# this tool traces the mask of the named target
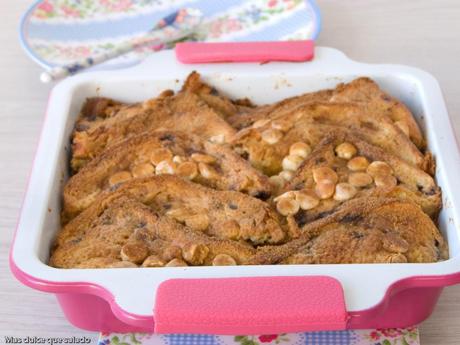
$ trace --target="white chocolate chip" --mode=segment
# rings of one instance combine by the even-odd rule
[[[219,224],[222,230],[221,236],[228,239],[234,240],[238,240],[240,237],[240,224],[234,219],[230,219]]]
[[[209,252],[209,248],[205,245],[201,244],[187,244],[189,245],[185,245],[182,249],[182,255],[185,260],[189,263],[193,265],[202,265],[204,262]]]
[[[190,216],[185,219],[185,223],[186,225],[194,230],[199,231],[204,231],[208,228],[209,224],[209,220],[207,215],[205,214],[195,214],[197,215]]]
[[[302,190],[297,193],[296,194],[296,199],[299,203],[301,209],[305,210],[309,210],[314,208],[318,205],[320,201],[313,191]]]
[[[394,123],[408,138],[410,134],[410,130],[408,124],[404,121],[397,121]]]
[[[281,176],[277,175],[274,175],[269,178],[272,185],[278,189],[282,189],[284,187],[285,183],[285,181]]]
[[[347,142],[345,142],[335,147],[335,151],[338,157],[349,160],[350,159],[354,156],[356,155],[357,151],[356,147],[352,144]]]
[[[180,222],[184,223],[186,219],[190,217],[191,216],[191,212],[188,210],[184,208],[180,207],[176,208],[173,208],[167,211],[166,214],[167,216],[172,218],[179,222]]]
[[[283,136],[283,134],[281,131],[274,129],[268,129],[261,133],[261,135],[263,140],[267,143],[272,145],[277,143]]]
[[[259,128],[264,126],[268,124],[271,121],[268,119],[260,119],[253,123],[252,127],[255,128]]]
[[[165,262],[162,260],[156,255],[153,255],[149,256],[143,261],[142,266],[143,267],[161,267],[165,266]]]
[[[281,120],[273,120],[271,124],[272,128],[285,132],[289,130],[292,126],[292,122],[291,121]]]
[[[166,174],[174,174],[175,172],[176,167],[175,163],[170,160],[165,160],[160,162],[156,165],[155,172],[157,175]]]
[[[163,148],[158,148],[154,150],[153,151],[150,156],[150,160],[152,164],[156,166],[157,165],[161,162],[167,160],[171,160],[173,157],[172,153],[170,150]]]
[[[278,175],[281,177],[286,181],[290,181],[294,177],[294,173],[291,171],[281,171]]]
[[[149,253],[149,251],[147,247],[144,243],[140,242],[135,242],[137,243],[128,243],[123,246],[121,250],[120,255],[123,261],[129,261],[138,264],[142,263]]]
[[[284,158],[282,162],[282,166],[284,170],[294,171],[298,169],[303,162],[305,160],[301,157],[296,155],[289,155]]]
[[[225,254],[220,254],[216,255],[212,262],[212,265],[215,266],[226,266],[237,265],[236,260],[235,262],[234,258],[229,255]]]
[[[369,165],[369,161],[364,157],[362,156],[358,156],[351,159],[347,162],[347,168],[353,171],[365,171]]]
[[[177,155],[175,155],[172,160],[174,163],[179,164],[183,163],[187,161],[186,157]]]
[[[198,169],[196,163],[190,161],[188,162],[184,162],[178,165],[176,170],[176,174],[180,176],[185,177],[192,180],[193,179],[198,175]]]
[[[108,265],[107,268],[136,268],[139,267],[135,264],[129,261],[118,261]]]
[[[338,183],[335,188],[334,200],[340,201],[344,201],[348,200],[352,198],[356,195],[357,191],[355,187],[348,183]]]
[[[216,158],[212,156],[205,154],[197,153],[193,153],[191,156],[191,157],[194,161],[199,163],[200,162],[208,164],[212,164],[216,162]]]
[[[356,172],[349,175],[348,182],[352,185],[356,187],[364,187],[370,185],[373,181],[373,180],[372,176],[364,172]]]
[[[225,138],[224,134],[220,134],[218,135],[212,136],[208,139],[213,143],[217,144],[221,144],[225,143]]]
[[[391,175],[393,174],[393,170],[390,165],[385,162],[381,161],[375,161],[371,163],[370,164],[367,169],[367,173],[375,178],[378,175]]]
[[[174,258],[165,265],[167,267],[179,267],[188,266],[186,262],[180,259],[176,258]]]
[[[326,199],[330,198],[334,195],[335,189],[335,183],[333,183],[327,180],[323,180],[325,181],[318,182],[315,187],[315,193],[317,194],[320,199]]]
[[[296,142],[290,146],[289,154],[299,156],[305,159],[311,152],[311,147],[307,144],[303,142]]]
[[[216,179],[220,177],[220,176],[214,168],[204,163],[200,162],[199,164],[198,162],[198,169],[201,175],[202,176],[207,179]]]
[[[338,176],[336,172],[332,169],[328,167],[318,167],[320,168],[315,168],[312,170],[313,178],[316,183],[327,181],[328,181],[334,184],[338,182]]]
[[[108,180],[110,186],[113,186],[127,181],[131,179],[132,177],[131,173],[127,171],[121,171],[112,175]]]
[[[377,187],[386,189],[390,190],[397,186],[397,180],[394,176],[390,175],[378,175],[374,177],[374,182]]]
[[[145,163],[143,164],[139,164],[132,168],[132,173],[133,177],[140,177],[147,176],[151,175],[155,173],[155,168],[149,163]]]
[[[285,216],[293,215],[295,214],[299,211],[300,207],[299,202],[294,199],[285,197],[287,198],[282,198],[277,202],[276,206],[279,213]]]
[[[284,198],[295,199],[296,197],[296,192],[294,191],[288,191],[274,198],[273,200],[276,202]]]
[[[181,248],[175,245],[170,245],[164,249],[161,255],[162,259],[163,259],[168,262],[169,261],[175,258],[179,258],[178,259],[182,258],[182,252]]]

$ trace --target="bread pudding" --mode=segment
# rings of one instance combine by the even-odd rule
[[[298,264],[393,263],[437,262],[448,258],[447,244],[436,224],[442,205],[441,191],[434,180],[435,163],[421,131],[409,109],[400,101],[387,94],[371,79],[362,77],[330,89],[303,94],[270,104],[257,105],[248,99],[233,99],[205,82],[196,71],[188,76],[179,92],[166,90],[154,98],[131,104],[103,97],[90,98],[83,104],[72,135],[72,148],[69,169],[72,173],[63,190],[62,227],[51,249],[50,265],[59,268],[148,268],[202,266]]]

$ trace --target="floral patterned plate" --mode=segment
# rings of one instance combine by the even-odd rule
[[[24,15],[21,22],[20,35],[21,44],[30,57],[42,67],[47,68],[71,63],[77,60],[113,49],[117,44],[140,37],[162,18],[180,8],[188,7],[199,8],[203,13],[206,19],[191,39],[203,41],[267,41],[297,39],[315,39],[319,34],[321,22],[319,10],[313,0],[177,0],[39,0]],[[112,60],[95,68],[114,68],[123,67],[137,62],[157,48],[153,47],[145,47],[134,52]]]
[[[254,336],[227,336],[174,334],[168,335],[157,335],[141,333],[115,334],[100,334],[98,345],[419,345],[419,334],[417,328],[398,329],[359,330],[339,331],[332,331],[318,332],[264,335]]]

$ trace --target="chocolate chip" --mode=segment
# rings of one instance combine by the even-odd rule
[[[166,134],[160,137],[160,140],[163,141],[173,141],[175,140],[175,136],[171,134],[167,133],[169,134]]]
[[[389,101],[392,99],[390,97],[386,95],[382,95],[382,99],[385,101]]]
[[[264,191],[259,191],[257,192],[256,192],[253,196],[257,198],[262,200],[266,200],[271,196],[270,192]]]
[[[299,227],[303,227],[304,225],[308,223],[308,221],[306,213],[307,212],[301,211],[294,215],[294,219],[298,225]]]
[[[320,157],[315,160],[315,164],[320,164],[326,162],[326,159],[324,157]]]
[[[234,210],[238,209],[238,206],[236,204],[230,203],[228,205],[229,208]]]
[[[218,90],[216,88],[212,87],[210,93],[211,95],[218,96],[219,94]]]
[[[356,232],[357,231],[353,231],[351,234],[353,238],[358,239],[360,239],[364,237],[364,234]]]
[[[297,191],[304,189],[304,183],[302,182],[300,183],[299,183],[294,186],[294,190],[298,190]]]
[[[340,218],[340,222],[345,223],[352,223],[360,221],[363,218],[362,215],[358,214],[346,214],[341,220]]]
[[[326,217],[333,213],[333,210],[329,210],[331,211],[324,211],[318,214],[316,218],[315,216],[315,219],[325,218]]]
[[[436,194],[436,188],[434,187],[433,186],[430,190],[425,193],[425,194],[429,195],[433,195]]]
[[[96,114],[92,114],[88,116],[87,115],[87,120],[91,122],[96,120],[97,116]]]
[[[75,130],[78,132],[85,131],[89,129],[89,126],[85,124],[78,124],[75,126]]]

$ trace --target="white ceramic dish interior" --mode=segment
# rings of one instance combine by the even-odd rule
[[[119,307],[127,312],[139,315],[151,315],[157,287],[163,281],[170,278],[182,278],[325,275],[336,278],[343,286],[347,311],[366,310],[381,301],[388,287],[396,281],[409,277],[442,276],[459,271],[460,263],[459,248],[460,182],[457,171],[460,166],[460,156],[455,138],[438,84],[432,76],[415,68],[393,65],[373,65],[354,62],[338,51],[328,48],[317,48],[315,61],[304,63],[232,64],[184,65],[177,63],[171,50],[155,54],[142,64],[130,69],[114,72],[94,72],[70,78],[61,83],[53,90],[20,220],[18,225],[12,259],[20,270],[36,278],[54,282],[88,282],[100,285],[110,291]],[[442,189],[444,206],[439,219],[439,225],[450,246],[450,259],[444,262],[425,264],[376,264],[267,266],[203,267],[140,269],[71,269],[63,270],[46,266],[50,246],[58,230],[62,187],[67,178],[67,170],[69,151],[69,140],[75,119],[85,98],[96,95],[109,97],[128,102],[140,101],[156,95],[165,88],[178,89],[184,79],[193,70],[199,70],[204,79],[226,94],[235,97],[247,97],[259,104],[277,101],[287,97],[315,90],[334,87],[337,83],[350,81],[359,76],[369,76],[379,83],[384,90],[406,103],[426,132],[430,150],[434,153],[437,163],[436,179]]]

